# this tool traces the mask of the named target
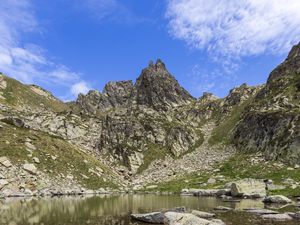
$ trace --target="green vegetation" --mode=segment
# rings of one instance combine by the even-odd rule
[[[7,86],[6,88],[1,90],[2,94],[2,95],[5,99],[0,98],[0,102],[3,102],[9,105],[16,107],[22,106],[25,107],[25,106],[33,108],[51,108],[53,111],[58,112],[64,111],[68,109],[69,107],[68,105],[60,101],[53,98],[44,96],[37,93],[33,91],[31,87],[27,85],[25,85],[14,79],[1,75],[3,76],[5,81],[6,81]]]
[[[151,191],[172,192],[179,193],[182,189],[189,188],[207,189],[212,188],[219,188],[224,186],[228,182],[236,180],[245,178],[264,179],[272,179],[275,185],[284,185],[287,187],[283,190],[269,191],[269,194],[280,194],[288,196],[300,196],[300,188],[292,189],[290,185],[286,185],[282,183],[284,179],[292,179],[296,182],[300,182],[300,169],[288,170],[288,167],[275,161],[265,162],[261,162],[253,163],[251,159],[255,157],[254,155],[240,154],[236,154],[224,162],[214,167],[218,170],[189,174],[173,180],[172,181],[160,183],[157,188],[151,190]],[[212,184],[207,184],[208,179],[216,176],[223,176],[224,180],[220,180],[216,179],[216,183]]]
[[[212,135],[209,140],[209,144],[214,145],[220,143],[225,144],[229,144],[230,142],[230,135],[232,131],[236,125],[239,120],[244,108],[240,106],[236,106],[233,110],[231,114],[225,117],[219,125],[213,130]]]
[[[148,143],[147,145],[148,149],[145,151],[144,152],[144,162],[138,169],[137,173],[141,173],[142,172],[148,168],[152,161],[160,159],[164,159],[165,157],[169,152],[170,155],[170,152],[166,149],[159,145],[151,143]]]
[[[91,155],[81,151],[73,145],[62,139],[45,133],[22,128],[17,128],[6,123],[0,130],[0,156],[6,156],[17,165],[22,165],[25,161],[33,163],[33,157],[37,157],[40,161],[40,164],[36,164],[37,168],[42,171],[55,178],[59,178],[62,174],[65,178],[68,175],[73,176],[79,183],[88,188],[96,189],[102,187],[108,187],[115,188],[118,186],[104,177],[99,177],[96,174],[88,172],[90,168],[96,171],[96,167],[101,168],[104,172],[105,175],[111,175],[110,170]],[[28,137],[36,148],[37,149],[32,151],[32,154],[26,150],[25,142]]]

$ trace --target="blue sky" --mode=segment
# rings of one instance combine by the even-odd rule
[[[90,89],[102,90],[107,81],[128,80],[135,80],[150,60],[162,59],[181,85],[197,98],[206,90],[222,97],[228,94],[230,89],[245,82],[253,86],[265,82],[271,70],[283,60],[292,46],[300,41],[300,0],[212,0],[208,2],[204,0],[91,0],[53,0],[49,1],[27,0],[1,0],[0,5],[2,15],[0,19],[0,70],[8,75],[27,83],[35,83],[49,90],[64,100],[72,100],[81,92],[85,93]]]

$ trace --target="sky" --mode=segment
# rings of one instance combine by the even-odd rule
[[[108,81],[135,80],[151,60],[161,59],[183,87],[196,97],[201,96],[203,92],[211,92],[220,97],[226,96],[231,88],[247,83],[251,85],[263,84],[272,70],[285,59],[292,46],[300,42],[300,0],[142,0],[53,0],[49,1],[29,0],[0,0],[1,15],[0,20],[0,71],[27,84],[37,84],[50,91],[56,96],[65,101],[74,100],[80,92],[84,94],[91,89],[101,90]]]

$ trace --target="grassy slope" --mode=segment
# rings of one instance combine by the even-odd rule
[[[33,157],[37,157],[42,162],[36,165],[40,171],[47,171],[47,174],[55,178],[62,174],[65,176],[69,175],[73,175],[76,180],[85,187],[96,189],[102,187],[107,187],[116,188],[116,185],[108,180],[104,181],[102,176],[100,179],[97,175],[88,172],[89,168],[95,170],[96,167],[100,167],[104,172],[104,174],[109,175],[111,174],[108,168],[106,167],[93,157],[81,151],[73,145],[59,138],[51,136],[45,133],[21,128],[17,128],[7,124],[1,124],[5,127],[0,129],[0,156],[6,156],[13,162],[20,165],[27,161],[33,163]],[[33,151],[32,158],[28,155],[29,153],[24,145],[26,138],[30,138],[32,142],[37,148],[37,150]],[[85,179],[82,174],[86,175],[90,179]],[[51,156],[58,157],[54,161]]]
[[[169,182],[165,182],[158,184],[158,188],[152,189],[154,191],[169,191],[179,193],[182,189],[187,188],[201,188],[205,189],[214,188],[218,188],[223,187],[226,183],[231,181],[245,178],[268,179],[272,179],[275,184],[282,185],[283,178],[284,179],[290,178],[300,183],[300,169],[288,170],[286,166],[280,167],[274,166],[274,162],[268,162],[253,164],[250,159],[253,157],[252,155],[238,154],[233,156],[224,162],[214,167],[221,170],[219,172],[207,171],[186,175],[180,178],[175,179]],[[286,189],[274,191],[270,191],[269,194],[282,194],[288,196],[295,196],[300,195],[300,188],[293,189],[290,187],[288,185]],[[218,176],[223,175],[225,179],[224,181],[218,181],[214,184],[207,184],[207,180],[212,177]]]
[[[3,75],[2,75],[7,84],[7,86],[4,90],[0,89],[5,100],[4,100],[0,98],[0,103],[8,104],[8,105],[16,107],[17,106],[28,106],[32,108],[37,108],[41,107],[51,109],[56,112],[60,112],[69,109],[69,106],[61,101],[52,99],[38,94],[31,90],[30,86],[28,86],[23,84],[16,80]]]

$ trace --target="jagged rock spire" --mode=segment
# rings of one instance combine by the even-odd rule
[[[158,59],[155,64],[151,61],[148,67],[144,69],[141,74],[137,80],[135,85],[137,96],[136,95],[137,104],[150,106],[155,109],[159,109],[166,110],[170,107],[182,104],[188,103],[194,99],[185,89],[181,87],[176,79],[170,74],[166,68],[165,64],[159,59]]]

